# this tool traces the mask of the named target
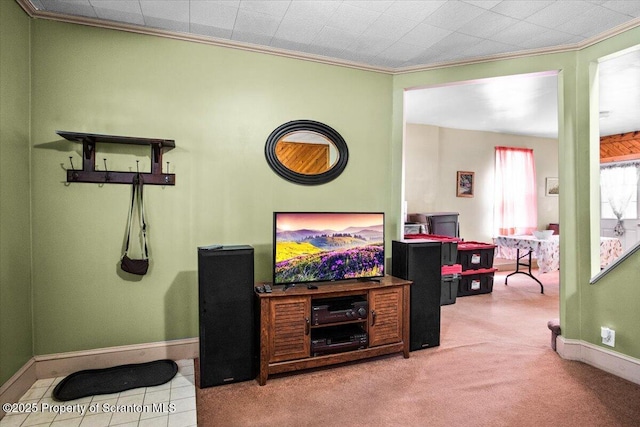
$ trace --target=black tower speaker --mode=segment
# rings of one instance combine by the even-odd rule
[[[250,246],[211,246],[198,248],[198,256],[200,355],[199,359],[201,388],[254,379],[257,374],[257,338],[254,314],[254,249]]]
[[[406,240],[406,241],[392,241],[392,275],[404,279],[413,281],[410,290],[410,347],[411,351],[440,345],[440,327],[441,269],[441,242],[425,242]]]

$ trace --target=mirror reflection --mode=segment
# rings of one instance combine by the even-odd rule
[[[288,133],[277,141],[275,148],[275,155],[282,164],[289,169],[295,172],[306,175],[315,175],[323,173],[331,169],[336,163],[339,157],[339,154],[336,146],[324,136],[315,132],[305,131]]]
[[[640,47],[635,47],[631,51],[599,63],[599,117],[600,139],[600,246],[601,264],[592,266],[592,271],[596,272],[608,265],[624,253],[634,249],[640,242],[640,232],[638,226],[640,215],[640,124],[640,97]]]
[[[327,183],[338,177],[344,170],[348,162],[349,152],[345,141],[338,132],[326,124],[311,120],[294,120],[278,126],[268,137],[265,146],[265,155],[267,162],[274,172],[283,178],[293,183],[305,185],[318,185]]]

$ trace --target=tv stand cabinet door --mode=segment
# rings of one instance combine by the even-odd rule
[[[269,362],[277,362],[311,357],[310,356],[310,324],[311,302],[310,298],[305,296],[296,296],[298,297],[272,298],[270,301],[270,321]]]
[[[387,344],[402,342],[403,338],[403,287],[395,287],[386,289],[378,289],[369,291],[369,306],[370,310],[369,331],[369,346],[372,347]]]

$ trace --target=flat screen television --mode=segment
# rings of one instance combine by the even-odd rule
[[[384,276],[385,251],[384,240],[384,213],[348,212],[274,212],[273,255],[274,262],[273,285],[291,285],[314,282],[324,282],[346,280],[379,278]]]

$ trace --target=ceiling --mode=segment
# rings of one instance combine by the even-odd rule
[[[558,138],[558,104],[557,73],[542,73],[499,77],[428,88],[409,90],[405,92],[405,122],[458,129],[475,130],[550,138]],[[599,69],[600,115],[600,136],[607,136],[640,130],[640,45],[636,49],[600,63]]]
[[[392,73],[399,73],[454,64],[476,62],[490,59],[580,49],[626,29],[640,25],[640,1],[609,0],[496,0],[389,1],[381,0],[256,0],[16,0],[32,17],[65,21],[190,40]],[[498,78],[422,90],[408,91],[406,98],[406,120],[411,123],[424,123],[447,127],[549,137],[557,137],[557,79],[554,73]],[[639,129],[636,118],[640,116],[640,59],[638,51],[625,59],[613,60],[601,67],[601,111],[607,111],[601,123],[601,135],[608,135]]]
[[[456,129],[474,130],[551,138],[557,138],[558,120],[558,112],[557,73],[547,73],[510,76],[479,80],[437,87],[405,91],[405,119],[407,123],[424,124]]]
[[[331,0],[323,1],[301,0],[65,0],[17,0],[33,16],[56,19],[79,18],[86,23],[120,24],[129,28],[141,28],[214,42],[218,41],[239,46],[282,51],[393,72],[481,58],[574,48],[593,42],[611,32],[640,24],[640,1],[566,0],[558,1],[536,0],[477,1],[465,0],[392,1],[378,0]]]
[[[620,134],[640,130],[640,43],[637,49],[615,58],[602,62],[599,67],[600,95],[599,107],[601,136]]]

